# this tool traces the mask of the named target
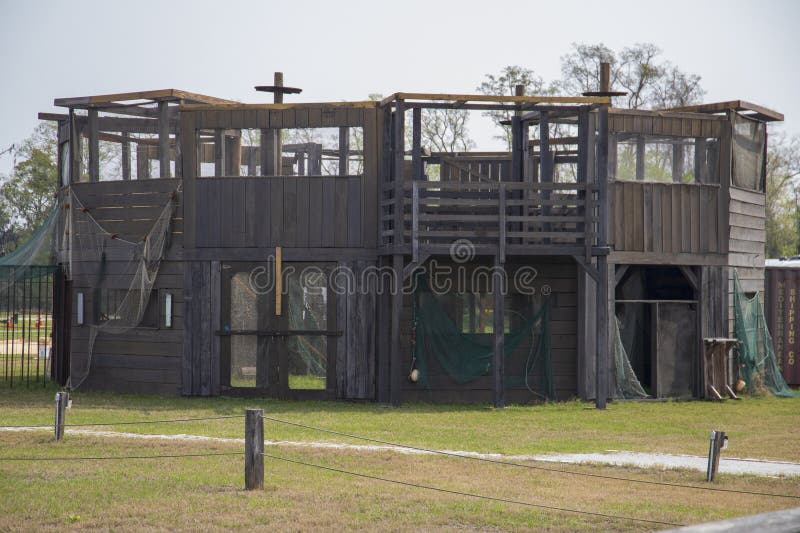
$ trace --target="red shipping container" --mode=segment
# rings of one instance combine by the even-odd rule
[[[765,270],[765,285],[764,306],[768,329],[772,337],[778,365],[788,385],[800,385],[800,362],[797,357],[800,353],[800,262],[780,262],[786,264],[776,265],[777,261],[770,261]]]

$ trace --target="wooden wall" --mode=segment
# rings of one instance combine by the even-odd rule
[[[727,251],[727,226],[724,215],[719,208],[720,185],[710,184],[657,183],[649,182],[615,181],[610,184],[610,193],[613,197],[613,206],[610,239],[616,252],[648,252],[652,261],[657,262],[665,255],[690,254],[694,255],[723,254]]]
[[[364,207],[362,203],[362,176],[344,176],[304,177],[287,176],[283,177],[247,177],[203,178],[196,181],[197,218],[195,225],[197,229],[195,244],[197,248],[210,247],[354,247],[369,246],[370,234],[363,220]]]
[[[730,334],[734,335],[734,300],[733,296],[734,288],[733,274],[737,272],[743,289],[745,293],[763,292],[764,288],[764,274],[766,237],[765,220],[765,194],[730,186],[730,251],[728,257],[728,263],[730,267],[729,286],[729,322]]]
[[[609,113],[609,133],[639,133],[647,135],[655,135],[693,137],[720,137],[726,118],[712,115],[702,115],[695,113],[640,111],[624,109],[611,109]]]
[[[378,192],[377,188],[380,138],[383,117],[372,102],[362,103],[281,105],[183,106],[181,113],[182,146],[187,225],[185,242],[187,248],[216,246],[268,247],[272,242],[284,246],[303,246],[307,240],[307,246],[361,246],[375,248],[378,237]],[[199,178],[195,132],[200,129],[230,129],[253,128],[265,129],[314,128],[320,127],[363,127],[364,173],[359,179],[346,177],[302,178],[289,176],[270,180],[266,178]],[[257,221],[243,215],[247,212],[269,216],[269,220]],[[233,215],[229,221],[224,221],[217,206]]]
[[[337,294],[338,327],[343,333],[337,340],[337,397],[348,399],[374,399],[376,384],[376,316],[377,310],[376,279],[365,275],[366,271],[375,267],[375,261],[349,261],[340,263],[340,267],[347,269],[354,274],[354,289],[346,294]]]
[[[184,313],[182,247],[182,214],[181,195],[177,193],[178,203],[173,219],[171,242],[165,259],[161,264],[153,290],[158,300],[158,326],[154,328],[137,328],[119,335],[100,333],[95,342],[91,360],[90,373],[82,387],[92,389],[101,389],[140,393],[179,394],[181,386],[181,355],[183,348]],[[127,240],[138,241],[145,236],[166,204],[170,193],[178,191],[180,179],[152,179],[148,180],[73,184],[72,188],[80,202],[105,230]],[[131,247],[116,244],[110,239],[107,244],[106,261],[101,277],[99,262],[90,260],[80,261],[81,253],[75,253],[72,271],[73,279],[72,358],[76,365],[87,363],[90,327],[77,325],[76,293],[84,293],[85,324],[93,322],[94,290],[100,279],[104,287],[127,289],[131,282],[130,267]],[[164,328],[163,314],[165,293],[171,293],[173,300],[172,328]],[[82,229],[79,223],[75,229],[74,247],[86,241],[78,237]]]
[[[578,309],[577,304],[578,275],[577,266],[572,258],[542,256],[508,263],[506,268],[513,269],[515,265],[525,264],[534,267],[537,272],[535,285],[539,291],[546,285],[550,291],[550,318],[551,350],[554,390],[557,399],[569,399],[577,396]],[[431,370],[427,387],[413,383],[403,376],[402,401],[491,402],[493,393],[492,374],[487,375],[467,384],[458,384],[440,370],[437,364],[430,364]],[[401,368],[410,370],[412,355],[411,345],[412,301],[410,295],[403,299],[401,319],[401,349],[402,359]],[[519,384],[506,389],[506,403],[526,403],[539,399]],[[514,353],[512,360],[524,362],[531,340],[526,336]],[[537,386],[542,376],[537,372],[531,375],[531,383]],[[516,365],[507,364],[508,377],[518,373],[513,370]]]

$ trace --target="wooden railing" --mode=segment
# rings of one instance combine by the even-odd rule
[[[443,251],[458,241],[465,241],[474,247],[476,253],[496,253],[503,256],[507,253],[589,253],[596,240],[597,212],[597,189],[595,185],[582,183],[462,182],[415,181],[404,184],[403,195],[395,199],[393,194],[383,202],[382,217],[384,245],[396,248],[410,247],[415,258],[420,250]]]

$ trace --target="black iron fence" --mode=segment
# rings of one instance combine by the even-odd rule
[[[54,331],[58,329],[54,319],[54,290],[59,278],[63,276],[57,266],[0,266],[0,384],[11,387],[45,386],[51,379],[51,367],[54,354],[53,345]]]

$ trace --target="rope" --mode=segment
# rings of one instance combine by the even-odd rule
[[[225,416],[210,417],[196,418],[186,418],[180,419],[158,420],[130,421],[99,423],[65,424],[64,427],[82,427],[105,426],[130,425],[169,423],[204,421],[227,419],[245,418],[245,415],[229,415]],[[50,428],[55,426],[52,424],[45,424],[41,425],[24,425],[0,426],[0,429],[27,428]]]
[[[284,424],[374,443],[403,448],[429,453],[515,467],[581,476],[652,485],[699,490],[753,495],[796,499],[800,499],[800,495],[766,493],[734,489],[729,489],[713,487],[705,487],[649,480],[612,476],[601,474],[575,471],[503,461],[439,450],[431,449],[358,436],[337,431],[314,427],[270,417],[264,415],[263,419]]]
[[[300,461],[264,453],[264,457],[282,461],[358,477],[406,486],[416,488],[475,498],[530,507],[548,510],[566,512],[610,519],[632,521],[671,526],[684,526],[681,524],[647,519],[585,511],[577,509],[566,508],[528,502],[459,491],[391,479],[329,467],[317,464]]]
[[[146,459],[176,458],[195,457],[227,456],[244,455],[244,452],[220,452],[216,453],[180,454],[156,455],[115,456],[100,456],[78,457],[6,457],[0,458],[0,462],[13,461],[55,461],[106,460]]]

